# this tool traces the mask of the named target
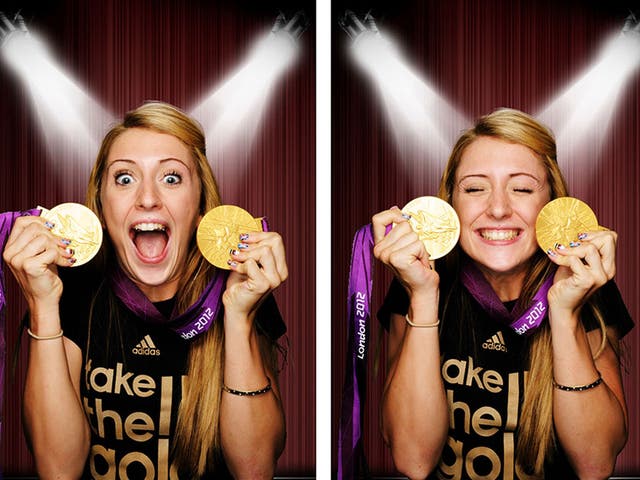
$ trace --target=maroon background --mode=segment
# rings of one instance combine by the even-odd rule
[[[97,101],[117,116],[149,99],[165,100],[187,110],[240,65],[257,36],[270,27],[281,8],[288,15],[303,7],[313,21],[315,7],[312,1],[293,2],[203,1],[118,1],[90,2],[69,0],[53,2],[2,2],[0,9],[11,15],[20,8],[30,28],[45,37],[52,55]],[[313,23],[301,39],[301,57],[276,86],[243,177],[229,183],[229,179],[219,178],[225,203],[237,203],[257,215],[267,215],[272,229],[284,235],[291,278],[275,293],[287,324],[290,344],[288,362],[280,378],[286,413],[288,435],[286,449],[278,465],[279,475],[313,474],[315,453],[315,327],[314,322],[315,252],[315,30]],[[25,88],[3,63],[0,69],[0,211],[27,209],[40,204],[51,207],[65,201],[83,202],[87,177],[74,171],[61,172],[54,159],[48,157]],[[5,475],[33,474],[34,468],[24,440],[20,423],[20,395],[24,373],[26,345],[24,340],[15,381],[7,380],[4,411],[5,423],[1,441],[0,464]],[[8,282],[7,338],[10,354],[15,350],[17,324],[26,306],[12,277]]]
[[[471,119],[500,107],[511,107],[534,113],[578,77],[586,66],[596,59],[600,47],[610,32],[620,30],[629,11],[622,2],[598,2],[602,7],[583,1],[541,1],[507,0],[401,1],[392,2],[333,2],[333,17],[338,18],[347,7],[363,15],[371,8],[380,28],[392,34],[419,73],[427,77],[440,93]],[[376,94],[347,56],[348,37],[335,25],[333,31],[332,219],[333,253],[332,291],[333,337],[333,448],[334,470],[340,394],[344,380],[347,276],[351,241],[357,228],[369,222],[372,214],[393,205],[403,205],[414,197],[435,193],[439,179],[416,171],[406,171],[399,160]],[[640,143],[640,76],[637,72],[625,88],[600,159],[601,165],[588,182],[577,184],[575,174],[567,174],[572,194],[586,200],[597,214],[601,224],[611,227],[619,233],[617,282],[633,317],[640,320],[640,259],[637,239],[640,235],[640,206],[638,198]],[[388,450],[383,444],[379,428],[379,407],[384,375],[384,346],[380,353],[380,368],[376,374],[373,368],[380,329],[374,319],[371,335],[369,389],[365,428],[365,450],[372,472],[378,475],[395,473]],[[628,444],[618,459],[616,473],[640,474],[640,385],[637,380],[640,351],[640,328],[636,328],[627,336],[624,380],[630,418]],[[388,273],[377,265],[374,277],[373,311],[377,311],[390,278]]]

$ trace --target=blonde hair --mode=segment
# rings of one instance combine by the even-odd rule
[[[545,460],[551,457],[556,447],[552,402],[553,386],[552,344],[549,325],[546,321],[532,336],[528,355],[529,371],[525,383],[525,392],[518,429],[518,440],[516,460],[522,467],[536,475],[543,475]],[[438,196],[451,204],[455,182],[455,174],[467,147],[480,137],[490,137],[526,146],[535,153],[546,170],[552,199],[568,195],[567,185],[557,164],[555,140],[551,131],[527,114],[513,109],[499,109],[478,119],[475,125],[461,135],[453,149],[442,177]],[[539,249],[531,259],[530,267],[520,297],[521,304],[528,305],[544,281],[553,271],[553,264]],[[599,323],[602,333],[602,343],[598,354],[604,349],[606,341],[606,327],[597,307],[590,301],[588,306]],[[448,268],[455,270],[459,268],[460,247],[447,260]],[[444,309],[446,313],[448,304],[455,296],[449,295],[446,299]]]
[[[187,382],[183,382],[183,389],[173,446],[173,452],[177,466],[199,476],[212,469],[222,459],[219,426],[219,421],[224,362],[224,332],[222,322],[218,321],[204,334],[192,341],[189,350]],[[201,192],[199,211],[202,215],[220,204],[219,190],[206,156],[204,134],[200,126],[183,112],[171,105],[159,102],[149,102],[127,113],[121,123],[114,126],[104,138],[90,177],[86,204],[102,219],[102,207],[100,195],[110,149],[117,138],[129,128],[142,128],[171,135],[182,141],[191,153],[196,169],[195,177],[201,181]],[[181,313],[195,302],[214,273],[215,268],[206,261],[196,247],[195,232],[189,247],[185,269],[180,281],[176,295],[176,308]],[[107,243],[106,255],[114,255]],[[264,351],[267,345],[261,342]]]

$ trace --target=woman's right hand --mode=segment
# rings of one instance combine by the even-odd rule
[[[45,219],[35,216],[26,216],[16,219],[3,253],[3,259],[10,268],[21,287],[27,301],[32,314],[57,308],[62,292],[62,283],[57,273],[57,266],[71,266],[74,262],[72,246],[52,234]]]
[[[429,260],[429,254],[426,250],[424,244],[412,229],[407,219],[402,214],[401,210],[396,206],[372,216],[372,220],[374,243],[373,255],[390,268],[405,287],[413,300],[418,296],[438,296],[439,276],[433,267],[433,262]],[[387,226],[394,223],[394,227],[385,235]]]

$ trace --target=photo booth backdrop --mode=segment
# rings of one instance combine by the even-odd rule
[[[435,195],[446,158],[437,166],[421,158],[401,159],[376,91],[351,60],[348,52],[350,41],[336,21],[349,8],[361,17],[370,10],[381,32],[391,34],[407,60],[422,77],[429,79],[434,88],[470,120],[501,107],[511,107],[535,114],[576,79],[595,61],[606,38],[613,32],[619,32],[628,13],[638,6],[636,2],[613,2],[497,0],[412,1],[376,2],[335,0],[332,13],[332,93],[332,360],[333,470],[337,468],[337,437],[346,353],[346,303],[351,241],[356,230],[369,222],[372,214],[395,205],[401,206],[421,195]],[[601,223],[619,233],[616,280],[628,308],[637,323],[640,318],[640,260],[636,241],[640,234],[640,204],[638,197],[640,143],[640,74],[637,70],[622,91],[602,150],[590,149],[582,166],[564,169],[571,194],[589,203]],[[370,344],[364,449],[372,475],[390,475],[396,472],[379,430],[379,410],[385,372],[385,347],[375,315],[392,277],[378,263],[375,267]],[[629,441],[617,460],[616,473],[620,475],[640,474],[640,386],[638,378],[640,355],[640,328],[636,327],[624,340],[624,382],[629,411]],[[592,126],[597,130],[604,128],[601,121]]]
[[[270,29],[280,10],[289,17],[299,9],[304,9],[312,22],[301,38],[299,59],[274,87],[254,143],[247,156],[241,159],[245,164],[236,176],[217,175],[224,203],[240,205],[257,216],[267,215],[272,230],[279,231],[285,240],[290,278],[275,294],[288,328],[288,357],[279,378],[287,421],[287,444],[276,471],[281,475],[313,474],[315,458],[315,302],[315,220],[315,29],[312,21],[316,10],[313,1],[193,1],[161,0],[89,2],[75,0],[2,2],[0,9],[10,16],[20,10],[29,28],[44,38],[53,57],[98,103],[118,117],[147,100],[163,100],[187,111],[242,64],[256,39]],[[64,159],[51,157],[45,146],[37,117],[32,108],[28,90],[3,62],[0,67],[0,211],[23,210],[41,205],[49,208],[67,201],[84,202],[89,169],[96,157],[93,153],[82,168],[67,167]],[[3,428],[0,449],[0,465],[5,475],[32,475],[36,472],[22,433],[20,401],[26,364],[26,341],[23,337],[15,378],[11,379],[11,359],[17,338],[18,325],[27,306],[12,275],[8,271],[7,340],[8,349]]]

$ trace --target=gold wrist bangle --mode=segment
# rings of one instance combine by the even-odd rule
[[[436,327],[440,324],[440,320],[439,319],[435,322],[431,324],[421,324],[413,323],[410,319],[408,313],[405,317],[407,324],[413,327],[422,328],[431,328]]]
[[[27,328],[27,332],[29,336],[37,340],[50,340],[59,338],[63,336],[63,331],[61,328],[60,332],[54,335],[48,336],[40,336],[33,333],[30,329],[31,328]]]

